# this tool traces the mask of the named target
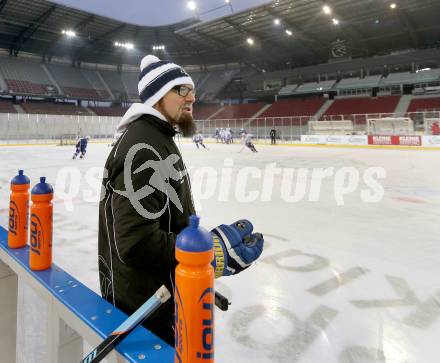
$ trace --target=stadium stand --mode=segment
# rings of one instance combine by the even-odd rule
[[[18,58],[14,59],[5,57],[0,57],[0,69],[5,79],[9,92],[12,93],[40,95],[50,95],[58,93],[56,89],[39,63]]]
[[[385,97],[371,98],[356,98],[336,99],[320,119],[324,120],[329,119],[352,119],[352,115],[357,114],[390,114],[394,112],[401,96],[383,96]],[[356,122],[366,122],[366,117],[356,118]],[[339,118],[331,117],[336,115],[339,115]]]
[[[362,88],[371,89],[374,87],[378,87],[381,79],[381,75],[376,75],[374,76],[368,76],[364,78],[360,79],[361,78],[346,78],[341,80],[337,83],[335,87],[337,90],[360,89]]]
[[[294,94],[298,95],[303,94],[316,93],[325,92],[331,90],[334,85],[336,82],[336,80],[330,80],[328,81],[316,82],[304,83],[294,90]]]
[[[193,107],[193,111],[194,119],[197,120],[204,120],[215,114],[221,107],[220,105],[205,105],[195,104]]]
[[[107,100],[111,99],[111,97],[109,93],[106,89],[106,87],[103,83],[97,72],[95,71],[90,70],[86,69],[81,69],[81,71],[84,76],[87,80],[92,86],[97,93],[97,98],[100,99]]]
[[[250,118],[258,112],[265,104],[259,102],[257,103],[244,104],[236,105],[226,105],[220,112],[215,115],[215,119],[227,119],[234,118],[238,119],[243,118]]]
[[[278,94],[281,95],[291,95],[295,93],[295,89],[299,86],[296,84],[290,84],[281,88]]]
[[[89,110],[90,108],[96,115],[101,116],[114,116],[116,117],[123,116],[127,109],[126,108],[118,107],[101,107],[89,106]]]
[[[121,76],[118,72],[112,71],[108,71],[100,70],[99,72],[113,94],[116,100],[126,100],[128,96],[127,91],[122,80]],[[138,82],[136,80],[136,86]]]
[[[431,98],[416,98],[412,99],[409,105],[407,112],[429,111],[440,111],[440,97],[435,97]]]
[[[282,87],[283,81],[281,76],[276,79],[267,79],[266,73],[259,74],[257,73],[243,77],[243,83],[246,85],[244,93],[245,97],[262,97],[274,95],[278,93]]]
[[[199,100],[211,101],[215,99],[217,95],[221,90],[224,87],[229,83],[234,75],[238,73],[238,70],[213,70],[208,73],[203,80],[199,82],[198,86]]]
[[[63,91],[66,97],[78,98],[85,99],[101,99],[100,94],[97,92],[86,78],[79,68],[69,67],[61,65],[53,64],[47,64],[46,66],[56,81]]]
[[[64,103],[56,103],[44,102],[32,101],[28,101],[20,104],[20,105],[26,113],[35,114],[46,114],[69,115],[88,115],[90,114],[85,108],[76,106],[72,104]]]
[[[128,95],[128,99],[133,100],[138,100],[139,98],[139,94],[137,86],[138,84],[138,79],[139,73],[137,72],[124,72],[122,73],[121,74],[121,79],[126,91]]]
[[[387,77],[382,79],[380,83],[381,86],[402,85],[406,85],[415,84],[413,85],[422,84],[429,84],[432,82],[436,82],[440,81],[440,69],[433,69],[431,70],[427,70],[414,73],[407,72],[391,73]]]
[[[380,86],[387,86],[405,84],[412,84],[417,82],[417,77],[416,73],[404,72],[399,72],[397,73],[391,73],[380,81]]]
[[[284,99],[274,103],[265,111],[258,117],[276,117],[299,116],[313,116],[320,108],[324,104],[326,100],[321,97],[315,97],[313,98],[306,98]]]
[[[188,72],[193,80],[193,81],[197,89],[198,84],[202,77],[202,74],[203,73],[192,70],[193,71],[188,71]]]
[[[0,100],[0,113],[17,113],[17,112],[13,106],[13,104],[9,101],[4,100]]]
[[[436,82],[440,81],[440,69],[427,69],[429,70],[420,71],[416,73],[417,83],[427,83]]]

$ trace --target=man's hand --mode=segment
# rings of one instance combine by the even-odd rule
[[[253,227],[252,222],[242,219],[230,225],[221,225],[213,229],[211,232],[214,244],[214,259],[212,263],[214,267],[216,277],[225,276],[236,274],[249,267],[262,253],[264,242],[264,236],[260,233],[252,233]]]

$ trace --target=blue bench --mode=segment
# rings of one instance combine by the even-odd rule
[[[9,249],[7,245],[7,231],[0,226],[0,259],[22,280],[38,290],[42,291],[48,303],[55,306],[50,310],[55,312],[57,321],[61,319],[94,347],[125,320],[127,316],[87,287],[60,268],[54,264],[50,269],[43,271],[32,271],[29,267],[29,246],[18,249]],[[116,361],[160,363],[174,362],[174,348],[169,345],[141,326],[135,329],[128,337],[117,346],[115,355],[119,356]],[[3,279],[0,273],[0,285],[13,275],[3,273]],[[0,294],[0,306],[2,306],[1,300],[6,297]],[[8,293],[13,293],[9,284]],[[84,356],[89,352],[80,352]],[[0,326],[3,322],[0,316]],[[10,339],[15,342],[15,336]],[[12,308],[11,315],[15,314]]]

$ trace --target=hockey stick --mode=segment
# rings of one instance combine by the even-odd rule
[[[98,363],[121,341],[133,330],[155,311],[159,306],[170,298],[171,294],[165,286],[161,286],[151,298],[149,299],[129,317],[101,343],[80,362],[83,363]]]
[[[241,146],[243,147],[237,152],[240,153],[241,153],[245,147],[245,145]]]

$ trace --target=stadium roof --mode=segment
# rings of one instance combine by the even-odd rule
[[[142,56],[152,52],[152,45],[164,45],[166,50],[157,52],[161,58],[171,59],[182,65],[203,65],[241,63],[268,70],[327,62],[330,57],[361,57],[378,55],[405,49],[439,46],[440,26],[438,19],[440,0],[395,0],[396,7],[391,9],[392,0],[277,0],[207,22],[202,21],[194,17],[169,26],[141,26],[119,21],[43,0],[0,0],[0,48],[8,49],[12,55],[22,51],[47,56],[66,57],[75,61],[110,64],[127,64],[138,65]],[[114,42],[129,42],[134,44],[134,49],[115,48]],[[77,37],[68,38],[61,33],[62,28],[76,31]],[[322,9],[325,4],[331,8],[327,15]],[[277,18],[280,24],[274,24]]]
[[[271,2],[271,0],[230,0],[227,2],[224,0],[194,0],[197,9],[191,10],[187,5],[186,0],[168,0],[164,1],[160,0],[105,0],[105,7],[102,0],[49,0],[52,2],[68,6],[83,11],[136,25],[147,26],[159,26],[170,25],[197,17],[203,21],[209,21],[223,16],[227,16],[262,4]]]

